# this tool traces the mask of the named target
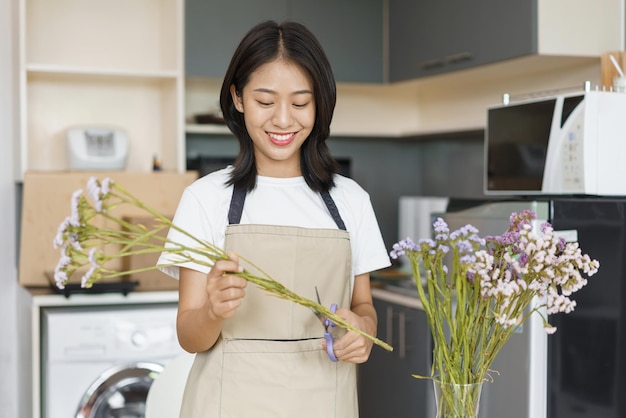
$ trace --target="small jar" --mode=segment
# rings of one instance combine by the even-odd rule
[[[613,89],[615,92],[619,92],[623,93],[626,92],[626,76],[618,76],[613,78]]]

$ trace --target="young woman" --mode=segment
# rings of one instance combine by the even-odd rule
[[[223,83],[220,100],[226,123],[239,141],[240,149],[234,165],[202,177],[186,189],[179,204],[173,223],[231,252],[231,260],[218,262],[210,269],[188,263],[164,271],[180,279],[177,330],[181,347],[196,355],[185,389],[181,417],[272,417],[328,417],[357,418],[356,365],[368,359],[373,343],[355,333],[338,333],[332,347],[325,346],[323,323],[307,308],[269,295],[231,273],[256,266],[300,295],[316,300],[318,292],[323,305],[338,304],[337,314],[369,334],[376,335],[377,322],[369,284],[369,273],[390,264],[368,195],[356,182],[337,174],[338,168],[326,144],[336,100],[335,81],[328,61],[316,38],[302,24],[265,22],[251,29],[235,51]],[[171,230],[170,238],[184,243],[183,235]]]

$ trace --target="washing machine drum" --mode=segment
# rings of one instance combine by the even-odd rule
[[[77,411],[75,418],[145,418],[145,403],[149,389],[154,380],[163,370],[163,366],[157,363],[139,363],[115,367],[102,374],[89,388],[84,394]]]

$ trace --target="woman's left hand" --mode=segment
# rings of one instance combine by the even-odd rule
[[[373,344],[371,340],[366,338],[355,332],[349,331],[344,335],[335,341],[333,346],[335,355],[338,360],[355,363],[364,363],[369,357]],[[343,308],[339,308],[335,313],[357,328],[365,331],[369,333],[375,333],[375,328],[372,330],[371,320],[366,317],[362,317],[347,309]],[[323,345],[324,350],[326,350],[326,343],[324,340]]]

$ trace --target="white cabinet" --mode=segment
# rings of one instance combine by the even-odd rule
[[[131,171],[151,171],[154,156],[160,157],[165,170],[184,171],[183,108],[184,73],[183,64],[183,23],[184,5],[182,0],[20,0],[19,14],[20,134],[20,160],[17,169],[19,178],[28,170],[64,171],[68,168],[65,135],[68,127],[102,125],[118,127],[127,131],[130,142],[127,169]]]

